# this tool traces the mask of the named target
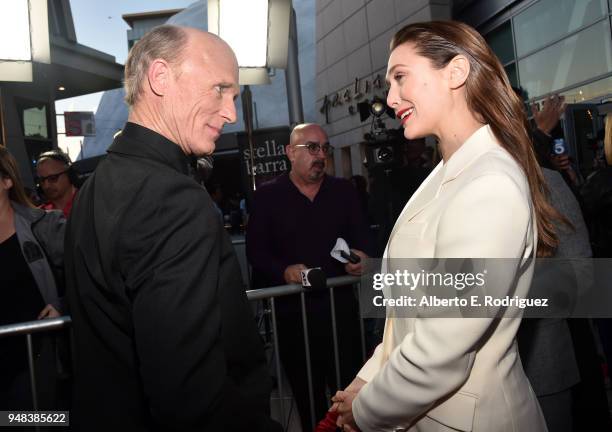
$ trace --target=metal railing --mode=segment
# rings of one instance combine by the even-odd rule
[[[273,344],[281,417],[284,424],[285,420],[284,397],[280,362],[276,312],[275,307],[275,298],[292,295],[300,295],[301,314],[306,362],[306,367],[310,407],[310,416],[312,425],[316,425],[311,361],[310,356],[310,342],[308,332],[308,319],[306,311],[306,294],[310,291],[297,283],[246,291],[249,301],[270,300],[270,310],[263,311],[271,316]],[[335,375],[337,388],[341,388],[340,369],[337,328],[334,295],[335,288],[346,289],[355,287],[359,288],[360,276],[339,276],[327,280],[327,284],[330,294],[330,302],[334,355]],[[359,319],[362,361],[365,361],[366,350],[365,343],[365,334],[363,320]],[[356,297],[359,302],[359,296]]]
[[[63,316],[61,317],[34,321],[30,321],[0,326],[0,338],[11,336],[25,335],[27,348],[29,373],[32,396],[33,410],[38,412],[38,396],[34,360],[34,354],[32,336],[35,333],[45,333],[59,330],[67,328],[71,325],[72,321],[69,316]],[[34,428],[40,430],[39,425]]]
[[[284,396],[281,371],[281,364],[279,351],[278,330],[275,301],[276,298],[286,296],[299,295],[301,304],[301,317],[302,321],[310,406],[310,414],[312,425],[316,424],[312,376],[312,368],[310,356],[310,342],[308,332],[308,318],[306,308],[306,296],[310,290],[296,284],[288,284],[279,286],[250,290],[246,292],[249,301],[269,300],[269,309],[264,309],[264,314],[270,316],[272,327],[272,340],[277,384],[282,422],[285,423]],[[36,381],[32,335],[36,333],[50,332],[67,328],[71,326],[72,322],[70,315],[57,318],[47,319],[0,326],[0,338],[11,336],[25,335],[27,347],[29,371],[34,411],[38,411],[38,394]],[[347,289],[359,286],[360,278],[356,276],[341,276],[328,279],[327,284],[330,295],[330,302],[336,383],[337,387],[340,388],[341,382],[337,327],[334,294],[336,288]],[[359,319],[362,358],[365,362],[365,336],[363,320]],[[73,340],[71,336],[70,343],[72,349]]]

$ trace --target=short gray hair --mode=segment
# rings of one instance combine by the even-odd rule
[[[129,107],[133,107],[142,91],[142,83],[146,81],[146,77],[149,66],[154,59],[160,58],[165,60],[171,64],[177,64],[182,60],[182,56],[188,37],[187,33],[182,27],[171,25],[161,25],[151,30],[131,48],[125,66],[124,75],[125,101]]]

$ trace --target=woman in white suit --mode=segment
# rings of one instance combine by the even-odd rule
[[[514,279],[506,288],[508,293],[526,296],[531,281],[535,256],[550,256],[557,243],[552,222],[562,217],[547,203],[545,186],[527,131],[528,125],[521,101],[512,90],[503,67],[481,36],[472,28],[462,23],[448,21],[411,24],[397,32],[392,41],[386,78],[390,86],[387,104],[394,109],[408,140],[431,135],[437,138],[443,160],[417,190],[400,215],[388,242],[384,258],[514,258],[518,263]],[[387,319],[383,341],[349,387],[335,396],[333,409],[339,413],[338,424],[346,430],[379,431],[452,431],[507,432],[545,431],[546,427],[537,400],[520,364],[515,337],[521,319],[479,318],[391,318]]]

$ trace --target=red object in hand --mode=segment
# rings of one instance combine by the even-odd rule
[[[337,429],[336,422],[338,416],[337,412],[328,412],[324,419],[319,422],[314,431],[315,432],[336,432],[338,428]]]

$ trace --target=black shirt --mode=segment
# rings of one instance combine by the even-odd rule
[[[35,320],[44,307],[44,301],[22,253],[17,235],[13,234],[12,236],[0,244],[0,299],[0,325]]]
[[[17,235],[13,234],[12,236],[0,244],[0,304],[0,325],[36,320],[38,315],[44,307],[45,303],[22,253]],[[0,375],[4,378],[8,378],[28,367],[25,338],[21,336],[11,336],[0,339],[0,362],[2,366]]]
[[[313,201],[302,194],[293,183],[286,173],[260,187],[255,194],[247,231],[247,255],[259,279],[253,283],[260,288],[284,284],[284,271],[287,266],[301,263],[308,267],[321,267],[328,278],[345,274],[344,265],[329,255],[338,237],[342,237],[350,247],[371,254],[369,234],[365,216],[360,205],[356,190],[348,180],[326,175]]]

